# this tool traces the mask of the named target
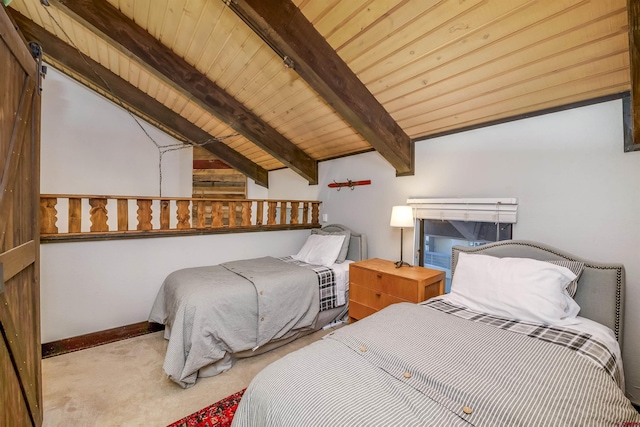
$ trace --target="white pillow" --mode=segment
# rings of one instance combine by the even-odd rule
[[[348,252],[350,240],[351,232],[350,230],[344,230],[332,232],[328,232],[322,229],[312,229],[310,234],[329,235],[344,235],[345,237],[342,245],[341,250],[335,262],[336,263],[341,263],[345,261]]]
[[[566,290],[568,284],[577,276],[567,268],[542,261],[525,258],[499,258],[486,255],[472,254],[460,252],[451,287],[451,302],[463,305],[473,310],[510,318],[553,325],[570,324],[581,308],[569,295]]]
[[[294,259],[305,262],[309,264],[329,266],[334,264],[340,252],[345,236],[343,235],[326,235],[312,234],[307,239],[305,243],[298,253],[298,254],[292,256]]]

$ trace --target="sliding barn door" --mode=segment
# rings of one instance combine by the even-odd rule
[[[0,4],[0,62],[2,71],[0,75],[0,334],[0,426],[42,426],[42,405],[41,360],[39,300],[39,207],[39,151],[40,95],[38,89],[38,65],[10,21],[4,9]]]

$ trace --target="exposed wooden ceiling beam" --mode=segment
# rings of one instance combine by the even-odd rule
[[[6,9],[13,19],[26,39],[30,41],[37,41],[42,47],[45,57],[50,58],[55,62],[68,68],[99,88],[121,100],[129,110],[143,118],[147,117],[163,125],[187,141],[198,144],[208,141],[202,147],[234,168],[255,181],[259,185],[268,187],[268,171],[248,159],[223,143],[214,139],[211,135],[154,99],[88,57],[82,58],[77,50],[14,10]]]
[[[318,166],[316,161],[246,107],[227,93],[221,88],[131,20],[106,1],[80,0],[51,0],[50,2],[66,14],[83,23],[88,25],[135,56],[144,65],[160,74],[168,83],[176,85],[198,102],[201,106],[245,137],[313,184],[318,183]]]
[[[636,151],[640,150],[640,0],[628,0],[628,7],[627,7],[629,27],[630,76],[631,89],[630,108],[630,118],[629,129],[625,129],[626,133],[625,137],[631,141],[625,141],[625,150],[630,151]]]
[[[408,136],[322,36],[290,0],[222,0],[282,57],[292,59],[293,65],[285,59],[285,63],[290,66],[317,92],[392,165],[400,175],[413,174],[412,142]]]

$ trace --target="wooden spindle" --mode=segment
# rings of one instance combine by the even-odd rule
[[[251,206],[251,202],[249,201],[244,201],[241,203],[242,209],[242,218],[241,225],[244,227],[251,226],[251,213],[252,215]]]
[[[170,229],[170,200],[162,199],[160,202],[160,230],[166,230]]]
[[[176,229],[187,229],[191,228],[190,219],[190,214],[189,210],[190,200],[176,200],[177,214],[177,222]]]
[[[237,214],[236,209],[236,202],[234,201],[229,201],[228,204],[228,223],[229,227],[236,227],[237,218],[236,217]]]
[[[298,224],[299,206],[299,202],[293,201],[292,200],[291,205],[290,224],[295,225],[293,224]]]
[[[285,201],[281,201],[280,204],[280,219],[279,224],[283,225],[288,223],[287,222],[287,202]]]
[[[223,219],[222,202],[218,201],[214,201],[213,203],[212,201],[212,210],[211,214],[212,218],[212,228],[219,228],[223,227]]]
[[[308,224],[309,222],[309,207],[310,203],[304,202],[303,203],[303,224]]]
[[[256,202],[257,204],[256,224],[256,226],[261,226],[263,223],[263,218],[264,212],[263,214],[264,206],[264,201],[260,200]]]
[[[312,202],[312,224],[315,225],[319,224],[319,208],[320,202]]]
[[[68,198],[68,233],[80,233],[81,231],[82,209],[81,198]]]
[[[197,213],[196,228],[206,228],[206,206],[205,201],[199,199],[196,203]]]
[[[268,204],[268,210],[267,225],[275,225],[276,223],[276,214],[277,202],[273,201],[269,201]]]
[[[146,231],[152,229],[151,219],[152,221],[152,200],[148,199],[137,199],[137,204],[138,208],[137,213],[137,218],[138,222],[137,226],[137,230],[143,230]]]
[[[40,214],[41,218],[40,225],[40,234],[58,234],[58,229],[56,224],[57,222],[57,210],[55,207],[57,203],[57,198],[40,198]]]
[[[89,198],[89,203],[91,207],[90,212],[90,220],[91,224],[90,229],[91,232],[101,232],[110,231],[107,223],[108,219],[106,206],[107,202],[107,198]]]
[[[117,199],[117,213],[118,227],[118,231],[127,231],[129,227],[128,218],[128,199]]]

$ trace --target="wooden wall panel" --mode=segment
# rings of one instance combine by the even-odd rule
[[[194,152],[193,156],[194,162],[192,192],[192,197],[234,199],[247,199],[247,177],[243,174],[223,164],[214,156],[210,153],[199,148],[194,148]],[[210,215],[209,209],[206,215]]]

